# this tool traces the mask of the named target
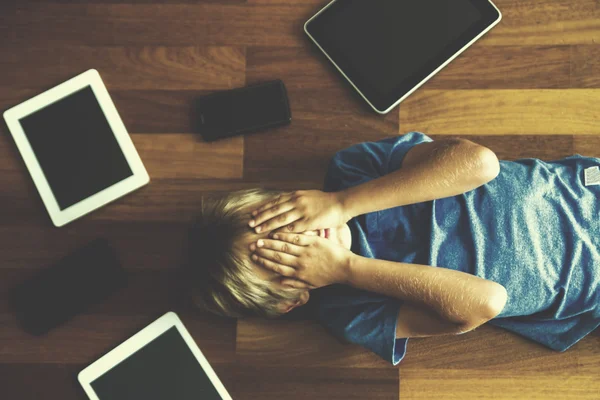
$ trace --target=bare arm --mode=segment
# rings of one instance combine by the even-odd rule
[[[404,158],[401,168],[384,176],[345,190],[339,193],[344,210],[350,218],[363,214],[400,206],[453,196],[470,191],[492,180],[498,175],[500,167],[496,155],[489,149],[464,139],[445,139],[414,146]]]
[[[507,290],[500,284],[458,271],[424,265],[401,263],[364,257],[354,254],[349,257],[346,283],[361,289],[400,299],[409,303],[405,306],[409,314],[413,314],[412,323],[413,329],[412,336],[429,336],[433,333],[457,333],[469,331],[493,318],[501,312],[507,300]],[[401,312],[400,317],[408,317]],[[403,322],[399,321],[399,328]],[[421,332],[417,332],[420,325]]]

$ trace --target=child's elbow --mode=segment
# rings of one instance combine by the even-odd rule
[[[493,180],[499,175],[500,171],[500,164],[498,159],[495,153],[491,150],[485,147],[480,147],[481,171],[482,177],[486,183]]]
[[[476,314],[468,321],[460,325],[459,329],[459,333],[466,333],[480,326],[499,315],[503,310],[508,299],[508,295],[506,290],[501,284],[494,283],[490,291],[484,306],[482,310]]]
[[[508,294],[504,286],[494,283],[494,289],[490,294],[487,306],[487,312],[486,316],[489,320],[494,318],[502,312],[507,302],[508,298]]]

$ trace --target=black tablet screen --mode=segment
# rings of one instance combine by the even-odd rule
[[[467,44],[472,37],[466,38],[483,16],[477,6],[470,0],[340,0],[326,10],[309,25],[309,32],[314,35],[317,41],[359,88],[368,86],[382,97],[386,97],[399,89],[402,84],[415,79],[421,72],[428,70],[424,78],[435,69],[431,63],[439,59],[447,48],[462,38]]]
[[[65,209],[133,175],[132,171],[94,94],[92,88],[88,86],[23,118],[19,121],[61,210]]]
[[[176,328],[174,326],[91,383],[92,387],[100,400],[223,400]]]

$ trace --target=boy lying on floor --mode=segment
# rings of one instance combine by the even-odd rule
[[[365,347],[396,366],[404,358],[408,338],[465,333],[488,322],[560,351],[566,350],[600,325],[600,185],[593,185],[595,167],[600,165],[600,159],[576,155],[550,162],[533,159],[500,162],[491,150],[464,139],[433,140],[421,132],[412,132],[405,135],[355,145],[336,154],[329,165],[323,190],[302,190],[289,193],[260,190],[237,191],[221,198],[203,200],[200,216],[191,230],[191,280],[194,302],[203,309],[228,317],[261,316],[272,319],[309,302],[310,315],[339,337]]]

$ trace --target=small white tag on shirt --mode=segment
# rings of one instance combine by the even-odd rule
[[[585,172],[585,186],[598,185],[600,185],[600,169],[597,165],[596,167],[591,167],[586,169]]]

